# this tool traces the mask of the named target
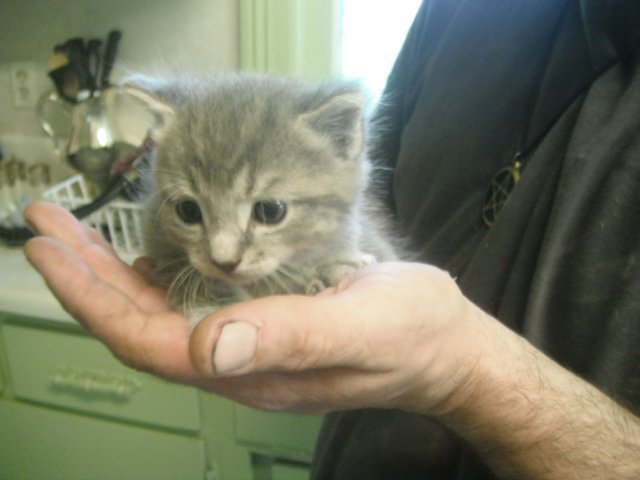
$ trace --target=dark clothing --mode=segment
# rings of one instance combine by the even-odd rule
[[[428,0],[423,3],[389,79],[384,106],[378,110],[376,121],[381,127],[370,152],[374,160],[392,168],[388,199],[394,209],[400,234],[407,236],[422,261],[440,266],[454,275],[466,296],[569,369],[635,410],[640,410],[640,6],[638,0]],[[433,419],[401,412],[366,410],[328,415],[319,440],[313,477],[318,480],[389,479],[488,479],[495,478],[465,443]],[[522,152],[522,180],[517,184],[492,228],[484,225],[480,210],[494,174],[511,165],[517,152]]]

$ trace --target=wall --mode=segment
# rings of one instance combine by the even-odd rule
[[[238,67],[238,12],[237,0],[0,0],[0,18],[3,24],[0,28],[0,136],[14,135],[45,136],[37,119],[34,108],[14,108],[10,92],[10,67],[17,62],[28,62],[37,72],[36,88],[40,94],[54,88],[47,75],[47,63],[55,45],[75,36],[86,38],[98,37],[104,40],[111,29],[118,27],[123,33],[113,79],[121,77],[127,69],[146,72],[182,68],[192,70],[228,70]]]

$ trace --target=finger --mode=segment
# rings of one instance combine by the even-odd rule
[[[80,222],[67,210],[57,205],[43,202],[34,202],[25,211],[25,218],[43,235],[57,239],[71,247],[103,280],[115,286],[137,302],[147,311],[152,312],[158,311],[164,308],[166,301],[163,293],[158,289],[151,288],[145,276],[133,269],[119,258],[109,243],[94,229]]]
[[[66,310],[92,334],[100,339],[125,363],[140,370],[151,371],[161,376],[182,381],[189,381],[195,378],[188,351],[188,328],[185,321],[178,314],[167,312],[162,322],[154,320],[118,289],[103,281],[73,249],[59,240],[46,237],[36,237],[25,244],[27,257],[34,267],[41,272],[51,290]]]
[[[139,257],[134,260],[132,267],[150,283],[153,281],[154,277],[155,270],[155,266],[151,258],[147,257]]]
[[[37,237],[28,241],[25,247],[25,252],[29,261],[44,277],[51,291],[70,314],[85,324],[90,331],[100,335],[103,321],[85,323],[87,319],[93,319],[97,317],[123,317],[130,313],[133,306],[130,299],[114,288],[102,281],[82,258],[70,247],[61,241],[47,237]],[[110,328],[110,335],[118,330]],[[131,328],[136,327],[132,321]],[[136,315],[135,320],[140,320]]]
[[[361,332],[348,327],[345,322],[336,321],[336,308],[347,315],[351,315],[349,304],[341,302],[335,297],[284,296],[280,297],[268,297],[238,304],[219,311],[205,319],[197,325],[191,337],[191,350],[193,365],[203,374],[220,376],[245,374],[249,372],[274,371],[290,372],[334,366],[348,366],[358,364],[364,360],[363,343],[356,338]]]
[[[69,211],[57,205],[44,202],[34,202],[27,207],[24,214],[26,221],[34,227],[40,235],[46,236],[58,239],[70,246],[80,254],[90,260],[92,254],[97,258],[117,259],[122,263],[111,245],[104,237],[93,228],[86,224],[81,222]],[[101,251],[104,255],[95,255]]]
[[[95,241],[97,237],[89,238],[88,231],[83,224],[78,221],[69,211],[60,206],[54,204],[43,202],[34,202],[26,208],[24,214],[26,221],[36,229],[40,235],[56,238],[66,243],[76,250],[91,241]]]

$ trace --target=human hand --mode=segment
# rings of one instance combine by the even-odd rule
[[[40,202],[28,208],[26,218],[43,235],[28,242],[25,254],[44,277],[65,308],[128,365],[176,381],[191,384],[260,408],[312,412],[364,407],[392,407],[424,412],[446,411],[447,401],[471,372],[477,354],[474,341],[483,316],[460,292],[448,274],[429,266],[416,264],[382,264],[369,267],[315,297],[295,296],[268,297],[240,303],[216,312],[199,323],[191,335],[183,315],[168,310],[164,292],[150,285],[142,273],[144,262],[131,267],[119,260],[109,245],[93,230],[80,223],[64,209]]]
[[[62,207],[37,201],[25,209],[25,218],[41,235],[26,242],[25,252],[28,259],[45,279],[49,287],[65,309],[91,333],[103,341],[122,362],[141,370],[145,370],[175,381],[195,383],[199,375],[193,368],[188,351],[188,328],[182,316],[168,309],[165,292],[149,284],[144,275],[150,266],[144,260],[135,262],[133,267],[120,260],[110,245],[95,230],[80,222]]]
[[[443,414],[455,406],[447,403],[459,385],[466,380],[475,364],[476,352],[473,335],[474,325],[483,323],[484,314],[464,298],[449,275],[431,266],[406,263],[385,263],[368,267],[314,297],[296,296],[269,297],[236,304],[215,313],[198,324],[191,337],[191,353],[195,368],[205,376],[227,381],[223,393],[244,403],[261,408],[314,413],[367,407],[396,408],[418,412]]]

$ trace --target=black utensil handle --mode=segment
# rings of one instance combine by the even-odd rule
[[[123,34],[118,30],[114,30],[109,33],[105,50],[101,80],[101,87],[105,88],[105,87],[109,86],[109,80],[112,69],[115,62],[116,55],[119,42]]]
[[[88,59],[86,53],[86,47],[82,38],[76,37],[66,41],[64,45],[71,69],[71,75],[75,75],[75,79],[69,79],[76,90],[75,93],[76,95],[83,91],[86,91],[90,89],[90,77],[88,69]],[[72,87],[65,89],[69,95],[73,95]]]
[[[93,38],[89,41],[87,45],[88,57],[89,69],[91,84],[91,90],[92,94],[98,87],[98,79],[99,70],[101,65],[101,61],[100,48],[103,40]]]

